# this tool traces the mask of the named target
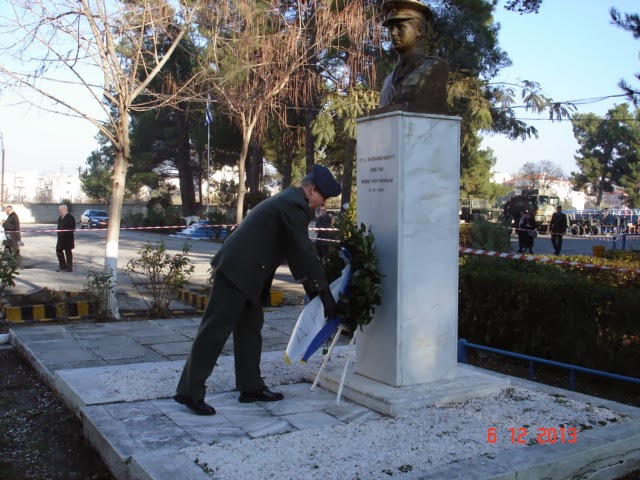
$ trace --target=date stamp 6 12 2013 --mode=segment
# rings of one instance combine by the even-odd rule
[[[567,443],[572,444],[577,443],[577,432],[576,428],[537,428],[537,444],[544,444]],[[510,440],[512,444],[528,444],[526,438],[528,433],[526,428],[509,428]],[[487,442],[493,444],[498,441],[499,433],[496,428],[488,428],[487,433]]]

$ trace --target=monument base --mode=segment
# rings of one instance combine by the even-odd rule
[[[511,385],[508,380],[485,373],[480,369],[463,364],[458,364],[456,378],[449,379],[402,387],[393,387],[355,373],[347,373],[342,392],[343,397],[387,416],[394,416],[403,411],[448,403],[462,402],[500,392]],[[327,366],[319,380],[318,385],[337,394],[343,368],[339,366]],[[316,379],[311,376],[310,381]]]

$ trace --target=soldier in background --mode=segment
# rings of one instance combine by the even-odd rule
[[[551,241],[555,255],[560,255],[564,233],[565,235],[568,227],[567,216],[562,211],[562,206],[558,205],[556,211],[553,215],[550,222],[549,231],[551,235]]]

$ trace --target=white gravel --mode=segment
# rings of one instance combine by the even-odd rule
[[[199,465],[212,478],[229,480],[274,479],[362,480],[387,479],[390,475],[398,477],[482,455],[494,455],[507,449],[524,448],[537,442],[539,429],[555,428],[560,444],[561,428],[565,428],[565,443],[570,440],[568,428],[576,428],[578,442],[582,431],[626,420],[626,416],[605,408],[519,387],[512,387],[502,393],[464,403],[425,408],[404,413],[394,418],[385,418],[266,437],[221,442],[184,449],[183,453]],[[101,387],[116,393],[121,401],[134,401],[166,398],[174,394],[183,363],[178,361],[155,364],[141,376],[140,370],[128,370],[123,366],[96,375]],[[261,368],[267,385],[272,386],[304,382],[305,372],[317,372],[323,357],[315,354],[308,364],[285,365],[282,352],[263,353]],[[235,388],[233,356],[221,357],[207,385],[207,393],[229,391]],[[344,366],[347,347],[337,347],[331,361]],[[527,430],[522,444],[511,442],[511,428],[518,432],[519,427]],[[488,428],[495,428],[496,443],[488,443]]]
[[[110,392],[121,401],[128,402],[166,398],[173,396],[185,362],[159,362],[149,368],[145,368],[144,377],[138,369],[128,368],[124,365],[111,368],[107,371],[96,374],[96,381],[101,391]],[[295,363],[290,365],[285,364],[283,352],[266,352],[262,354],[261,368],[262,376],[267,386],[274,386],[301,383],[305,381],[305,374],[309,372],[313,373],[317,372],[324,357],[318,354],[314,355],[306,364]],[[235,389],[235,373],[233,356],[220,356],[212,375],[207,382],[207,394],[218,392],[227,392]],[[346,357],[347,347],[341,346],[334,348],[330,362],[335,362],[343,367]],[[352,355],[351,363],[355,362]]]
[[[490,456],[508,449],[524,448],[537,442],[539,428],[556,428],[560,444],[560,428],[575,428],[578,442],[582,431],[625,420],[625,416],[603,408],[514,386],[499,394],[459,404],[425,408],[407,412],[394,418],[385,418],[361,423],[294,432],[282,435],[222,442],[183,449],[183,453],[199,465],[212,478],[230,480],[243,480],[273,478],[284,480],[314,479],[325,480],[386,479],[390,476],[401,477],[410,472],[422,472],[434,467],[482,455]],[[511,429],[525,428],[524,445],[511,443]],[[497,440],[495,444],[488,442],[488,428],[496,428]],[[565,433],[565,443],[570,437]]]

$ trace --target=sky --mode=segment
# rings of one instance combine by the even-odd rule
[[[514,65],[503,70],[496,81],[513,83],[523,79],[539,82],[545,95],[559,101],[585,99],[621,94],[617,84],[621,77],[633,83],[635,73],[640,72],[640,40],[634,40],[631,34],[611,24],[608,12],[612,6],[624,13],[635,13],[639,11],[637,0],[544,0],[539,14],[522,15],[504,10],[505,0],[500,0],[494,17],[501,26],[499,41],[501,47],[509,56]],[[86,159],[97,146],[95,139],[96,129],[86,121],[53,115],[23,103],[6,91],[0,91],[0,131],[3,135],[5,150],[5,171],[9,173],[26,170],[37,170],[43,173],[74,169],[85,165]],[[549,160],[561,167],[566,176],[577,169],[574,158],[577,147],[569,121],[549,123],[547,115],[537,116],[521,110],[518,116],[538,128],[540,138],[524,141],[512,141],[500,136],[486,136],[481,146],[491,148],[497,158],[495,171],[514,174],[526,163]],[[623,103],[625,98],[620,97],[579,106],[577,111],[583,113],[592,112],[602,116],[616,104]]]
[[[640,87],[640,81],[635,81],[634,74],[640,72],[640,40],[635,40],[630,33],[610,23],[609,8],[614,7],[623,13],[639,13],[638,0],[544,0],[539,14],[520,15],[503,9],[504,0],[500,0],[494,19],[500,24],[499,42],[502,49],[508,53],[513,65],[503,70],[496,81],[515,82],[522,79],[537,81],[541,86],[544,94],[556,101],[587,99],[622,94],[617,85],[621,78]],[[518,140],[512,141],[503,136],[487,136],[481,146],[491,148],[498,159],[494,171],[514,174],[526,163],[548,160],[559,166],[567,176],[578,169],[574,158],[578,145],[574,138],[570,121],[550,122],[546,114],[539,116],[520,110],[518,118],[536,120],[526,121],[538,129],[540,139]],[[576,112],[604,116],[613,105],[627,102],[623,96],[578,106]]]

